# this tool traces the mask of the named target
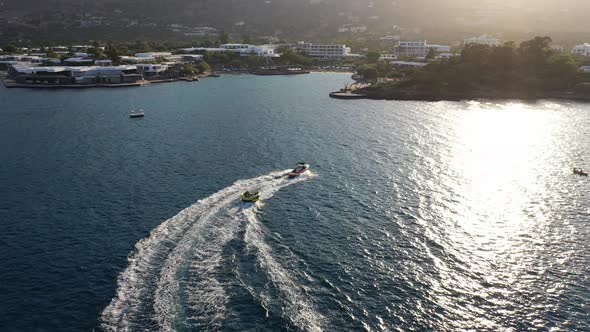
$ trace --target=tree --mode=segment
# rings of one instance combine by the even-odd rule
[[[47,50],[46,54],[47,58],[54,59],[58,59],[60,58],[58,54],[52,49],[48,49],[50,50]]]
[[[151,51],[151,49],[148,43],[144,41],[137,40],[135,43],[134,48],[135,52],[138,53],[143,53]]]
[[[118,62],[119,60],[119,54],[118,50],[114,45],[109,43],[109,44],[106,45],[105,49],[105,53],[108,58],[114,63]]]
[[[365,79],[370,80],[374,80],[378,78],[378,72],[376,64],[366,64],[357,68],[357,73],[365,78]]]
[[[242,38],[242,43],[245,44],[250,44],[251,42],[251,37],[248,35],[243,35]]]
[[[530,67],[534,67],[536,69],[544,65],[553,53],[550,44],[552,41],[550,37],[546,36],[544,37],[536,37],[531,40],[525,41],[520,44],[519,51],[526,65]]]
[[[167,62],[167,59],[166,58],[161,56],[157,56],[154,61],[159,64],[161,64]]]
[[[220,34],[220,38],[219,39],[221,44],[225,44],[229,43],[229,34],[225,31]]]
[[[367,63],[377,63],[380,57],[381,56],[379,52],[373,51],[371,51],[367,53],[366,57]]]
[[[430,48],[428,54],[427,54],[425,59],[428,60],[434,59],[436,55],[434,48]]]
[[[21,49],[20,49],[16,46],[13,44],[9,44],[5,46],[4,45],[3,50],[4,52],[14,54],[18,54],[22,53]]]
[[[207,62],[202,61],[202,62],[197,65],[197,69],[198,69],[200,73],[204,73],[210,71],[211,69],[211,68]]]

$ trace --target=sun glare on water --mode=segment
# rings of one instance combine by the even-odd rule
[[[548,262],[569,260],[569,253],[553,258],[547,251],[552,244],[565,240],[574,230],[565,226],[554,204],[562,200],[559,181],[567,176],[569,169],[563,141],[564,113],[555,111],[560,105],[539,106],[534,104],[514,103],[498,104],[473,102],[464,110],[456,112],[450,128],[453,143],[441,159],[447,175],[438,179],[439,185],[435,206],[439,220],[432,237],[444,243],[445,251],[453,257],[454,263],[442,262],[441,257],[429,251],[437,267],[441,278],[434,285],[436,302],[466,319],[478,319],[476,325],[482,328],[502,328],[507,326],[497,325],[503,314],[497,313],[486,320],[482,312],[468,312],[456,305],[456,297],[460,294],[466,298],[489,301],[490,307],[505,307],[507,317],[516,314],[509,309],[516,294],[532,292],[538,285],[538,278],[542,278]],[[458,267],[470,274],[458,273]],[[458,324],[455,328],[468,328]]]

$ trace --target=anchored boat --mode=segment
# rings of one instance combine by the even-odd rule
[[[137,118],[144,117],[144,111],[142,109],[138,109],[136,110],[131,110],[129,113],[129,117],[132,118]]]

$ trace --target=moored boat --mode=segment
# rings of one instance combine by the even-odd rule
[[[135,110],[131,110],[129,113],[129,117],[132,118],[137,118],[144,117],[144,111],[141,109],[137,109]]]

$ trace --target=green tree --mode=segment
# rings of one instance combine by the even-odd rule
[[[552,41],[550,37],[546,36],[544,37],[535,37],[534,39],[522,42],[519,47],[519,51],[523,59],[524,65],[530,68],[538,69],[542,66],[546,64],[549,58],[553,53],[550,44]]]
[[[120,58],[119,52],[117,48],[117,47],[110,43],[106,45],[105,50],[105,55],[114,63],[118,63]]]
[[[14,54],[18,54],[22,53],[22,50],[13,44],[8,44],[2,48],[5,53]]]
[[[149,44],[145,41],[143,41],[137,40],[134,45],[133,50],[134,48],[135,53],[143,53],[150,52],[151,50],[151,48]]]
[[[425,59],[428,60],[434,59],[436,55],[434,48],[430,48],[428,54],[427,54]]]
[[[381,55],[379,52],[373,51],[371,51],[366,54],[366,59],[367,63],[377,63]]]
[[[219,39],[221,44],[225,44],[229,43],[229,33],[228,33],[224,31],[220,34],[220,38]]]
[[[378,74],[377,65],[375,64],[365,64],[357,68],[357,73],[365,78],[365,79],[370,80],[374,80],[378,78]]]
[[[197,68],[201,74],[202,73],[209,72],[211,69],[210,65],[207,62],[203,61],[197,65]]]
[[[54,59],[58,59],[61,57],[52,49],[48,49],[50,50],[47,50],[46,54],[47,58]]]

